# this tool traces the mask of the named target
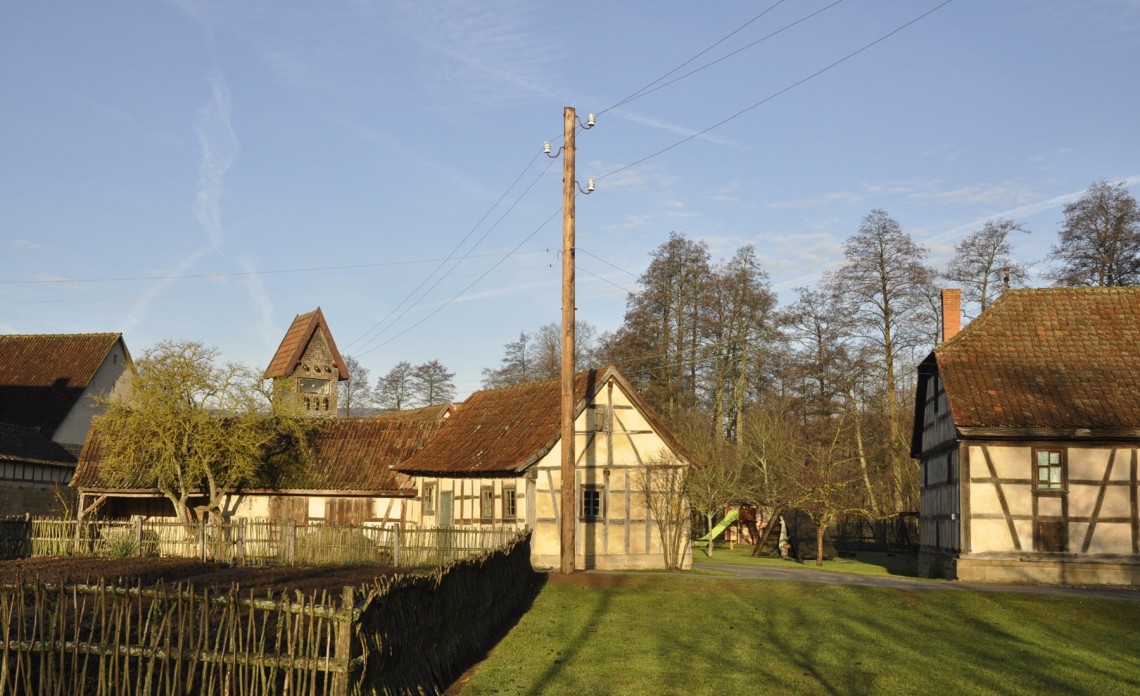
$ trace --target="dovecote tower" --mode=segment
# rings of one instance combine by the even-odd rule
[[[287,393],[297,400],[299,406],[315,415],[336,416],[337,409],[338,383],[349,378],[348,371],[340,355],[320,307],[313,311],[296,316],[264,374],[264,378],[274,380],[275,393],[280,397]]]

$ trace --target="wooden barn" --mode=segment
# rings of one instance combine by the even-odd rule
[[[1010,290],[961,332],[958,291],[943,291],[944,341],[919,365],[911,453],[921,462],[920,571],[927,575],[980,581],[1140,585],[1140,509],[1138,485],[1140,441],[1140,288],[1078,288]]]
[[[560,381],[553,380],[477,392],[459,406],[431,442],[396,468],[414,478],[418,497],[409,503],[409,520],[424,527],[493,528],[528,528],[532,529],[532,563],[537,567],[558,567],[560,555],[559,511],[561,487]],[[647,472],[652,470],[651,487],[686,468],[693,460],[669,429],[614,367],[577,373],[575,382],[576,494],[577,568],[658,568],[664,566],[663,539],[644,498]],[[691,564],[686,505],[682,524],[687,525],[675,552],[685,568]]]
[[[45,515],[57,511],[63,502],[71,504],[69,483],[93,417],[99,412],[98,399],[109,397],[122,387],[121,377],[130,369],[131,357],[120,333],[0,336],[0,516],[32,514]]]

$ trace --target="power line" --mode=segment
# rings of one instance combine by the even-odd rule
[[[953,0],[943,0],[945,1],[882,36],[813,73],[787,86],[757,102],[706,128],[655,152],[600,176],[594,178],[600,180],[636,166],[685,144],[757,108],[803,84],[825,73],[887,39],[953,2]]]
[[[212,279],[299,273],[349,270],[429,263],[438,261],[443,262],[457,258],[488,258],[519,253],[545,252],[545,249],[533,249],[516,252],[489,253],[459,257],[446,257],[332,266],[326,266],[250,271],[203,273],[191,274],[175,274],[98,278],[82,278],[70,279],[64,278],[29,280],[0,280],[0,285],[72,284],[85,283],[148,281],[179,279]]]
[[[472,251],[482,243],[491,232],[495,230],[498,226],[517,206],[529,193],[542,178],[553,164],[552,160],[531,183],[518,197],[504,213],[500,217],[471,247],[468,253],[458,259],[449,270],[439,277],[433,285],[424,292],[420,294],[418,298],[386,326],[366,341],[360,347],[361,350],[367,347],[381,336],[397,321],[403,318],[409,312],[413,309],[432,291],[445,279],[449,276],[452,271],[470,255],[470,251]],[[385,322],[420,288],[430,280],[432,276],[429,275],[412,294],[411,294],[387,315],[378,322],[361,337],[362,338],[373,332]],[[516,248],[517,249],[524,244],[536,234],[546,223],[546,221],[521,242]],[[488,273],[502,263],[502,262],[514,252],[509,252],[502,258],[488,269]],[[357,343],[361,339],[357,338],[350,345]],[[443,264],[441,264],[432,275],[439,270]],[[422,321],[421,321],[412,326],[418,326]],[[404,331],[398,335],[402,335],[408,331]],[[480,281],[486,274],[479,277]],[[470,237],[470,232],[464,240]],[[379,345],[386,345],[389,341]],[[450,303],[450,299],[444,306]],[[429,316],[435,315],[434,312]],[[517,184],[518,177],[515,181]],[[537,158],[537,153],[534,158]],[[513,188],[514,184],[510,187]]]
[[[651,88],[648,86],[638,93],[620,102],[610,109],[614,108],[628,102],[648,95],[704,70],[747,50],[792,28],[840,4],[846,0],[835,0],[834,2],[754,41],[740,48],[664,83]]]
[[[417,294],[424,284],[431,280],[455,253],[471,236],[518,183],[539,157],[536,152],[507,188],[496,200],[440,263],[422,282],[398,303],[396,307],[359,337],[346,344],[347,348],[357,343],[368,336],[385,322],[409,300]],[[455,263],[457,264],[469,257],[477,244]]]
[[[458,299],[505,261],[511,254],[507,254],[462,290],[424,317],[401,332],[368,350],[359,354],[366,355],[394,341],[420,325]],[[526,243],[562,212],[560,207],[544,221],[529,235],[520,242],[519,246]]]
[[[228,291],[224,293],[187,293],[167,295],[145,295],[110,297],[88,297],[61,299],[0,300],[0,305],[64,304],[81,303],[96,303],[129,302],[144,300],[165,300],[196,299],[228,297],[234,293]],[[400,285],[415,282],[409,279],[353,283],[342,283],[321,285],[323,289],[371,287],[381,285]],[[532,271],[548,268],[548,263],[544,265],[515,270]],[[471,277],[479,275],[475,272],[452,277]],[[549,250],[528,250],[547,253]],[[230,286],[230,290],[236,289],[241,286]],[[510,254],[500,254],[499,256],[507,256]]]
[[[640,277],[640,276],[620,267],[619,267],[589,251],[577,246],[576,251],[583,253],[611,267],[636,279]]]

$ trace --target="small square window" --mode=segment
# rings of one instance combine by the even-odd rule
[[[1036,449],[1034,453],[1034,480],[1035,488],[1039,490],[1061,490],[1064,486],[1064,461],[1063,450],[1057,449]]]
[[[502,515],[503,521],[514,521],[517,516],[517,505],[516,490],[513,486],[509,488],[505,486],[502,491]]]
[[[423,513],[429,515],[434,515],[436,512],[435,493],[436,495],[436,484],[432,483],[424,483],[423,488],[422,497]]]
[[[489,521],[493,520],[493,513],[494,491],[493,486],[482,486],[480,494],[480,519],[483,521]]]
[[[596,484],[587,484],[582,487],[580,499],[581,500],[580,515],[581,519],[588,521],[602,519],[605,513],[604,506],[604,487]]]

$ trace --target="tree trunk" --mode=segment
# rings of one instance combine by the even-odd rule
[[[868,495],[869,502],[873,513],[876,518],[880,515],[879,507],[870,478],[862,434],[861,422],[861,418],[855,405],[856,410],[854,419],[857,454],[862,476]],[[856,403],[852,400],[853,405]]]
[[[823,566],[824,556],[824,540],[829,522],[829,516],[823,516],[817,524],[816,537],[816,566]]]

